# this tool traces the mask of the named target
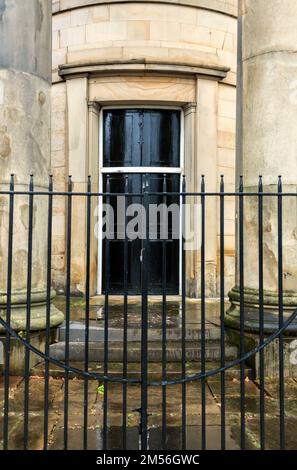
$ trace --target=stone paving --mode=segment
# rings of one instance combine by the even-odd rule
[[[51,377],[49,391],[49,449],[63,449],[64,421],[64,381],[61,377],[57,378]],[[44,397],[44,378],[35,376],[30,378],[29,449],[43,449]],[[18,377],[11,377],[9,396],[9,449],[23,449],[23,424],[24,380]],[[84,421],[83,414],[84,380],[72,379],[69,383],[69,449],[82,449]],[[237,378],[226,380],[226,440],[228,449],[240,449],[240,383]],[[206,433],[208,449],[220,449],[220,381],[215,377],[206,382],[206,408],[207,424]],[[279,414],[278,386],[276,381],[265,380],[265,419],[266,445],[267,449],[277,449],[279,445]],[[88,433],[90,449],[101,449],[102,443],[103,390],[96,381],[91,380],[89,386]],[[108,448],[120,449],[122,445],[122,385],[113,383],[108,385]],[[201,388],[199,383],[187,384],[187,449],[199,449],[201,434]],[[259,431],[259,383],[246,379],[245,385],[246,395],[246,437],[248,449],[259,449],[260,444]],[[180,449],[181,429],[181,386],[167,386],[167,403],[168,449]],[[286,382],[286,449],[297,449],[297,381],[289,378]],[[158,387],[149,387],[149,406],[150,449],[161,449],[162,390]],[[128,425],[127,436],[127,446],[131,449],[137,449],[139,416],[135,410],[140,406],[140,388],[136,385],[128,385],[127,412]],[[0,399],[2,412],[3,410],[4,377],[0,377]],[[0,440],[3,436],[3,411],[0,418]]]
[[[50,369],[48,445],[49,449],[62,449],[64,438],[64,370],[51,363]],[[31,370],[30,387],[29,428],[29,449],[42,449],[44,437],[44,364],[40,363]],[[227,449],[240,449],[240,388],[239,367],[226,371],[226,439]],[[68,449],[83,449],[84,417],[83,413],[84,391],[84,381],[69,373]],[[206,441],[207,449],[221,449],[221,400],[220,381],[218,376],[213,376],[206,381]],[[247,367],[245,385],[246,433],[246,448],[251,449],[260,449],[260,422],[259,418],[260,402],[259,383],[253,379],[252,370]],[[22,377],[11,377],[9,396],[9,449],[23,449],[24,422],[23,418],[24,396],[24,381]],[[89,380],[88,428],[88,448],[102,450],[103,405],[104,387],[95,380]],[[109,383],[108,388],[108,449],[119,449],[123,448],[122,423],[122,408],[123,386],[118,383]],[[276,379],[265,379],[265,429],[267,449],[277,449],[279,445],[279,402],[278,383]],[[201,437],[201,383],[187,383],[187,449],[200,449]],[[181,448],[181,435],[182,397],[180,385],[169,385],[167,389],[167,449],[177,450]],[[162,387],[149,387],[148,392],[149,434],[149,445],[151,449],[161,449],[162,431]],[[286,406],[286,448],[297,449],[297,379],[287,379],[285,384]],[[138,438],[139,414],[136,410],[140,407],[140,385],[127,385],[127,449],[138,449]],[[200,316],[199,318],[199,303],[187,301],[187,326],[194,339],[199,341]],[[130,298],[129,309],[129,334],[135,339],[139,333],[140,320],[139,301]],[[178,301],[168,304],[167,333],[173,337],[179,332],[179,305]],[[218,340],[214,335],[218,326],[218,306],[209,302],[207,306],[207,332],[209,329],[211,344]],[[159,335],[162,318],[160,314],[160,300],[150,303],[150,335]],[[122,328],[122,298],[114,300],[110,326],[113,333]],[[102,299],[93,299],[90,314],[91,320],[99,330],[102,323]],[[72,299],[71,310],[71,319],[83,323],[85,314],[85,306],[82,300]],[[162,364],[158,362],[151,362],[147,365],[150,380],[160,381],[162,377]],[[168,362],[167,367],[168,380],[180,377],[181,369],[180,362]],[[3,438],[3,414],[4,380],[0,375],[0,442]],[[123,363],[119,362],[109,362],[109,376],[122,376]],[[128,362],[128,378],[138,378],[140,374],[140,364],[136,362]],[[200,372],[200,361],[188,361],[186,365],[187,376]],[[89,370],[95,371],[99,374],[103,374],[103,362],[89,362]],[[205,363],[206,369],[216,369],[219,363],[210,360]],[[85,363],[77,361],[70,365],[83,370]],[[65,298],[59,296],[56,300],[60,308],[65,305]]]

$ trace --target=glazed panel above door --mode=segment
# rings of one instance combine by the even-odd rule
[[[103,167],[180,167],[180,111],[177,110],[133,109],[104,110],[103,155]]]

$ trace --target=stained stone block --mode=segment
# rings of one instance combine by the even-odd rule
[[[265,450],[279,450],[280,446],[279,433],[279,418],[272,415],[266,415],[265,420]],[[260,425],[259,420],[256,416],[252,418],[247,420],[246,424],[247,448],[253,450],[259,450],[261,447],[260,442]],[[286,437],[285,440],[285,450],[296,450],[296,435],[297,417],[287,417],[285,420]]]

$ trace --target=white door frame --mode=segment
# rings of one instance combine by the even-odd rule
[[[124,105],[104,106],[100,108],[99,121],[99,189],[99,193],[103,193],[103,178],[104,174],[135,173],[157,173],[180,174],[180,192],[182,189],[182,175],[184,175],[184,111],[182,106],[160,106],[144,104],[146,105],[139,104],[135,105],[131,104],[132,105]],[[161,109],[176,110],[180,111],[180,167],[103,167],[103,112],[109,109],[113,110],[120,109]],[[99,211],[98,218],[98,259],[97,282],[97,294],[102,296],[103,266],[103,245],[101,236],[102,230],[102,213],[103,197],[99,195],[99,202],[98,207]],[[180,213],[180,233],[179,268],[179,292],[181,295],[182,273],[182,221],[182,210]],[[182,207],[181,200],[180,202],[180,207]]]

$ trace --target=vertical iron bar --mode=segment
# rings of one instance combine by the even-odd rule
[[[225,268],[224,257],[225,246],[224,233],[225,225],[224,220],[225,214],[224,201],[225,203],[224,186],[224,177],[225,176],[221,175],[220,188],[220,331],[220,343],[221,363],[221,367],[224,368],[225,366],[225,327],[224,323],[225,313],[225,304],[224,300],[225,296],[225,285],[224,272]],[[225,427],[226,423],[225,416],[225,373],[223,370],[221,373],[221,449],[225,451],[226,445],[226,440]]]
[[[283,256],[282,233],[282,197],[283,199],[282,190],[282,180],[280,175],[278,181],[278,292],[279,314],[279,330],[283,325]],[[285,449],[285,401],[284,378],[284,343],[283,334],[280,334],[279,339],[279,396],[280,418],[280,448],[281,450]]]
[[[66,367],[69,367],[69,351],[70,329],[70,305],[71,283],[71,253],[72,231],[72,179],[69,175],[68,182],[68,205],[67,236],[67,246],[66,289],[66,304],[65,327],[66,328],[65,335],[65,363]],[[64,379],[64,450],[67,450],[68,444],[68,418],[69,396],[69,371],[65,368]]]
[[[201,183],[201,373],[204,374],[205,372],[205,304],[205,178],[202,174]],[[206,450],[206,387],[205,380],[203,377],[201,380],[201,423],[202,427],[201,436],[201,446],[202,450]]]
[[[165,450],[167,446],[167,403],[166,405],[167,397],[167,387],[165,383],[167,379],[167,330],[166,322],[167,318],[167,295],[166,291],[167,287],[167,265],[166,240],[167,239],[163,238],[162,243],[162,380],[164,384],[162,386],[162,449]],[[167,176],[165,173],[163,176],[163,205],[167,208]],[[167,222],[164,217],[162,223],[164,229]],[[168,226],[167,228],[167,234],[168,232]]]
[[[6,322],[10,329],[11,324],[11,302],[12,280],[13,235],[14,207],[14,175],[11,175],[10,182],[9,211],[8,245],[8,254],[7,277],[7,299]],[[10,332],[6,331],[5,348],[5,361],[4,384],[4,409],[3,432],[3,449],[8,451],[8,440],[9,418],[9,395],[10,373],[10,362],[11,340]]]
[[[103,450],[107,450],[107,439],[108,417],[108,391],[109,383],[107,379],[108,374],[109,346],[109,295],[110,273],[110,245],[109,240],[110,226],[107,230],[106,244],[105,255],[105,295],[104,318],[104,376],[106,379],[104,382],[104,388],[103,411]],[[106,186],[106,204],[110,206],[110,175],[107,175]]]
[[[244,214],[243,177],[240,175],[239,192],[239,260],[239,272],[240,294],[240,357],[243,357],[245,348],[244,343],[244,274]],[[245,448],[245,365],[243,361],[240,364],[240,399],[241,421],[241,449],[244,450]]]
[[[148,223],[149,201],[148,188],[149,190],[149,178],[147,173],[144,177],[144,194],[143,198],[144,200],[145,222],[145,238],[142,250],[142,317],[141,340],[141,450],[147,450],[148,444],[147,414],[148,400],[147,396],[148,392],[147,388],[148,378],[148,286],[147,269],[148,265],[147,261],[148,251],[148,236],[149,230]]]
[[[48,223],[47,246],[47,288],[46,311],[46,326],[45,349],[45,354],[48,358],[50,347],[50,318],[51,296],[51,268],[52,246],[52,225],[53,203],[53,179],[51,174],[49,180],[48,212]],[[45,372],[44,395],[44,450],[47,450],[48,446],[48,423],[49,412],[48,408],[49,396],[49,370],[50,364],[48,360],[45,360]]]
[[[186,223],[185,217],[186,205],[186,198],[185,194],[186,190],[186,182],[185,175],[183,175],[182,182],[182,194],[183,192],[182,200],[182,332],[181,330],[182,338],[182,378],[185,379],[186,377],[186,258],[185,247],[186,239],[185,235]],[[182,450],[186,450],[186,383],[185,380],[182,384]]]
[[[263,189],[262,176],[259,176],[258,191],[258,238],[259,280],[259,342],[261,346],[264,341],[264,295],[263,262]],[[261,349],[259,355],[259,366],[260,372],[259,376],[260,382],[260,440],[261,450],[265,450],[265,393],[264,386],[265,388],[264,377],[264,349]]]
[[[33,192],[34,190],[33,175],[30,176],[29,193],[29,205],[28,228],[28,245],[27,268],[27,289],[26,312],[26,341],[29,345],[30,341],[30,328],[31,306],[31,295],[32,273],[32,250],[33,228],[33,203],[34,197]],[[25,347],[24,389],[24,450],[28,450],[29,432],[28,428],[29,426],[29,403],[30,381],[30,349],[27,347]]]
[[[128,280],[128,249],[127,226],[127,210],[128,202],[127,197],[129,190],[129,178],[127,174],[125,177],[125,209],[124,222],[125,228],[124,251],[124,308],[123,331],[123,379],[126,380],[127,378],[128,346]],[[126,450],[127,446],[127,382],[123,382],[123,402],[122,417],[123,439],[123,450]]]
[[[85,315],[85,346],[84,369],[85,373],[88,373],[89,367],[89,332],[90,316],[89,318],[90,310],[90,247],[91,225],[91,193],[92,189],[91,182],[91,177],[88,175],[87,192],[87,229],[86,238],[87,236],[86,245],[86,292]],[[83,446],[84,450],[88,450],[88,402],[89,380],[87,376],[85,376],[84,381],[84,425],[83,442]]]

